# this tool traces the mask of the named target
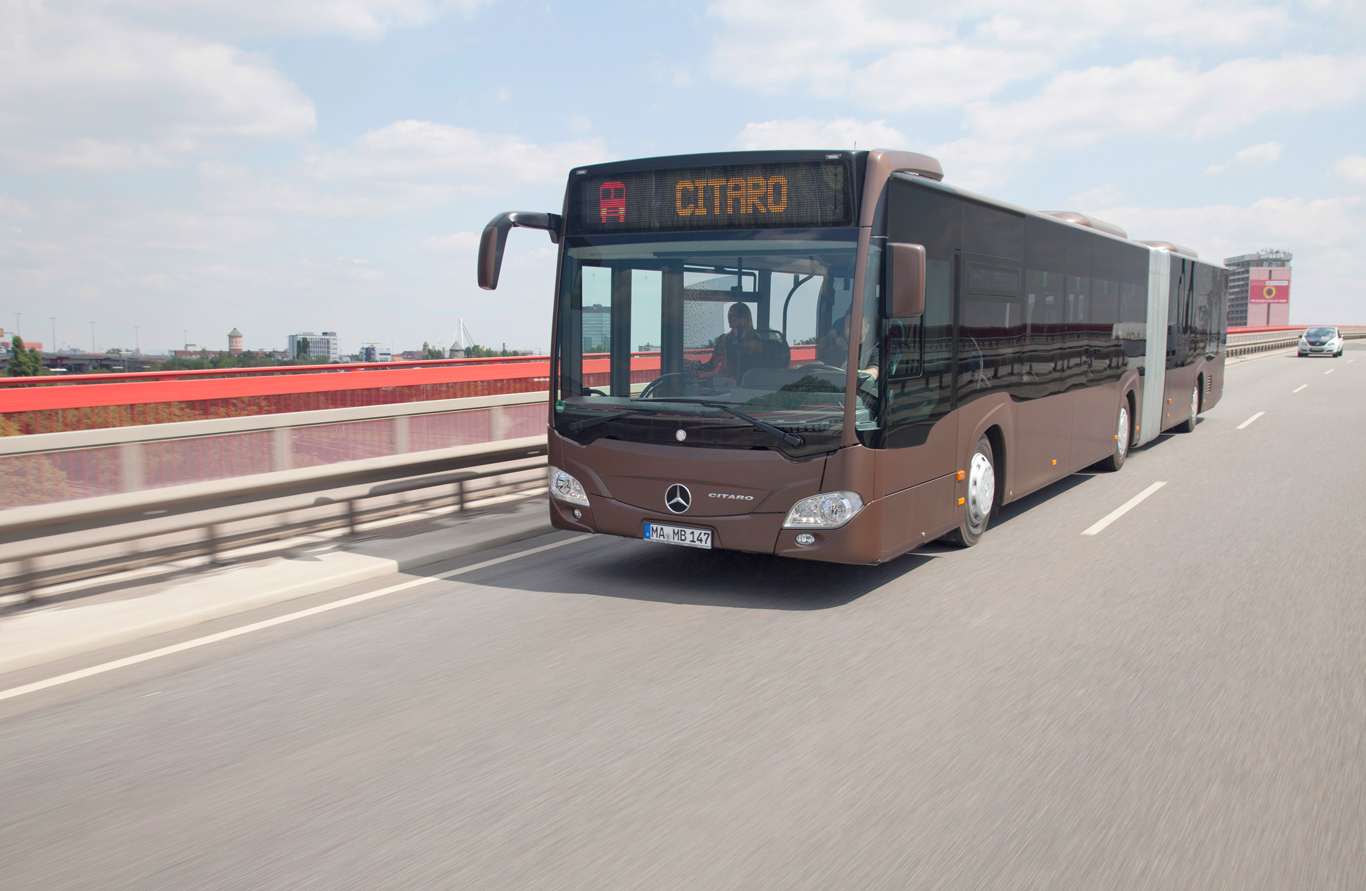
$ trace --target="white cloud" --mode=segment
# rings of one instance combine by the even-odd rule
[[[1352,155],[1344,158],[1334,166],[1334,172],[1341,178],[1359,186],[1366,186],[1366,156],[1358,155]]]
[[[1102,185],[1073,195],[1065,200],[1065,207],[1060,209],[1074,210],[1085,213],[1116,205],[1124,196],[1113,182]]]
[[[848,81],[852,96],[869,105],[882,109],[939,108],[954,107],[991,96],[1012,83],[1047,73],[1054,66],[1054,55],[1033,51],[1014,52],[959,43],[942,47],[928,47],[895,51],[852,73]]]
[[[568,129],[574,133],[584,133],[591,132],[593,128],[591,121],[586,115],[577,115],[570,118],[568,122]]]
[[[318,150],[308,155],[303,168],[306,175],[319,180],[435,180],[464,191],[500,191],[510,183],[561,183],[573,166],[597,162],[608,158],[603,141],[595,138],[540,145],[516,136],[482,133],[474,130],[425,121],[405,120],[371,131],[358,138],[350,149],[339,151]]]
[[[820,96],[843,96],[879,109],[948,107],[993,96],[1008,86],[1048,73],[1074,53],[1093,51],[1102,40],[1117,38],[1168,47],[1175,43],[1201,47],[1251,44],[1271,33],[1283,33],[1295,26],[1284,7],[1226,0],[1153,0],[1147,3],[1096,3],[1091,0],[1043,0],[1030,4],[1026,18],[1015,0],[970,0],[955,4],[893,3],[874,0],[805,0],[776,4],[762,0],[727,0],[710,5],[708,15],[720,21],[707,65],[715,79],[772,93],[803,86]]]
[[[829,121],[810,119],[777,120],[749,123],[732,141],[729,147],[739,150],[816,149],[823,148],[845,150],[852,149],[857,142],[863,149],[882,148],[907,148],[905,137],[897,130],[887,125],[884,120],[861,122],[852,118],[840,118]]]
[[[444,253],[452,252],[461,253],[473,253],[477,248],[481,237],[479,233],[471,232],[457,232],[446,236],[435,236],[424,241],[419,247],[422,251]]]
[[[1165,43],[1180,42],[1198,46],[1247,45],[1266,39],[1268,33],[1289,31],[1295,24],[1285,8],[1251,2],[1227,2],[1223,0],[1154,0],[1143,3],[1096,3],[1085,0],[1043,0],[1030,4],[1027,18],[1019,15],[1020,5],[1004,0],[969,2],[958,9],[966,20],[979,15],[990,16],[977,30],[977,36],[1015,45],[1031,45],[1057,53],[1085,46],[1111,36]]]
[[[6,133],[0,144],[0,161],[22,169],[57,167],[92,171],[164,166],[185,153],[199,151],[223,139],[275,140],[300,138],[314,127],[313,103],[263,58],[226,45],[160,31],[97,14],[56,12],[35,0],[1,3],[0,9],[0,121]]]
[[[980,190],[1000,185],[1006,181],[1008,169],[1029,157],[1029,150],[1017,144],[969,137],[930,147],[925,152],[939,160],[945,172],[945,180],[963,188]]]
[[[1124,133],[1163,133],[1175,138],[1198,138],[1231,131],[1275,112],[1296,113],[1348,103],[1366,91],[1366,57],[1302,56],[1267,59],[1253,58],[1230,61],[1205,72],[1171,57],[1138,60],[1120,67],[1101,67],[1061,73],[1031,98],[1009,103],[978,103],[968,107],[967,124],[973,132],[1003,141],[1020,141],[1036,146],[1081,148]]]
[[[756,0],[737,0],[711,6],[708,14],[723,21],[707,66],[717,79],[773,93],[804,83],[820,96],[847,95],[880,108],[941,107],[987,96],[1019,76],[1034,76],[1045,63],[1034,49],[1019,55],[994,48],[980,48],[957,43],[952,25],[933,24],[928,16],[890,16],[866,0],[823,0],[775,5]]]
[[[34,218],[36,215],[28,206],[16,199],[9,198],[0,194],[0,216],[12,218]]]
[[[174,24],[178,29],[217,35],[310,35],[338,33],[358,38],[379,38],[394,29],[429,24],[450,10],[468,16],[492,0],[192,0],[113,0],[98,5],[144,17],[152,16],[160,21]]]
[[[1235,153],[1233,159],[1226,163],[1213,165],[1205,170],[1206,174],[1219,175],[1235,167],[1247,167],[1254,168],[1265,167],[1279,158],[1284,148],[1283,143],[1272,141],[1249,146]]]
[[[200,178],[205,187],[205,205],[214,212],[227,215],[261,214],[270,215],[297,215],[328,219],[374,219],[391,214],[438,206],[451,200],[456,192],[451,186],[437,182],[321,181],[304,177],[262,176],[248,167],[207,161],[198,167]]]

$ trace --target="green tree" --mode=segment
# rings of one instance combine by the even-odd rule
[[[8,366],[8,375],[12,377],[43,375],[47,373],[38,350],[34,348],[26,348],[20,336],[16,334],[12,341],[11,356]]]
[[[305,359],[309,357],[309,340],[306,338],[301,338],[296,341],[295,356],[296,359],[302,358]]]
[[[466,348],[465,352],[466,358],[483,358],[521,355],[516,351],[511,351],[506,349],[498,350],[485,347],[476,344]]]

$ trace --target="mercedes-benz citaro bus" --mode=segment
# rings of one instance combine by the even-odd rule
[[[1187,432],[1223,392],[1226,271],[1169,242],[1134,242],[1118,227],[1075,213],[1030,211],[946,185],[939,162],[921,154],[881,150],[716,153],[607,163],[571,170],[562,213],[505,213],[485,228],[478,257],[479,286],[496,288],[507,233],[515,226],[545,230],[559,247],[553,323],[548,446],[551,521],[559,528],[674,544],[860,564],[884,561],[944,536],[965,547],[978,542],[999,507],[1092,464],[1118,471],[1130,449],[1172,428]]]

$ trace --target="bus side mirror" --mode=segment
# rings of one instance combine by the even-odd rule
[[[485,290],[494,290],[497,286],[508,232],[514,227],[522,227],[548,231],[552,242],[558,243],[562,219],[559,214],[532,212],[506,212],[495,217],[485,228],[481,236],[477,260],[478,287]]]
[[[888,305],[888,315],[892,318],[910,318],[920,316],[924,313],[926,280],[926,251],[922,245],[890,243],[887,249],[886,269],[889,300]]]

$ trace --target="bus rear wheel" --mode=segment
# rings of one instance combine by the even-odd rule
[[[961,547],[971,547],[977,543],[985,532],[995,506],[996,480],[994,468],[994,454],[988,438],[983,436],[979,441],[969,463],[967,474],[967,487],[965,515],[958,529],[948,536],[949,541]]]
[[[1176,431],[1183,433],[1189,433],[1195,431],[1198,421],[1198,417],[1200,406],[1200,387],[1198,382],[1197,385],[1193,388],[1191,396],[1190,411],[1188,418],[1176,427]]]

